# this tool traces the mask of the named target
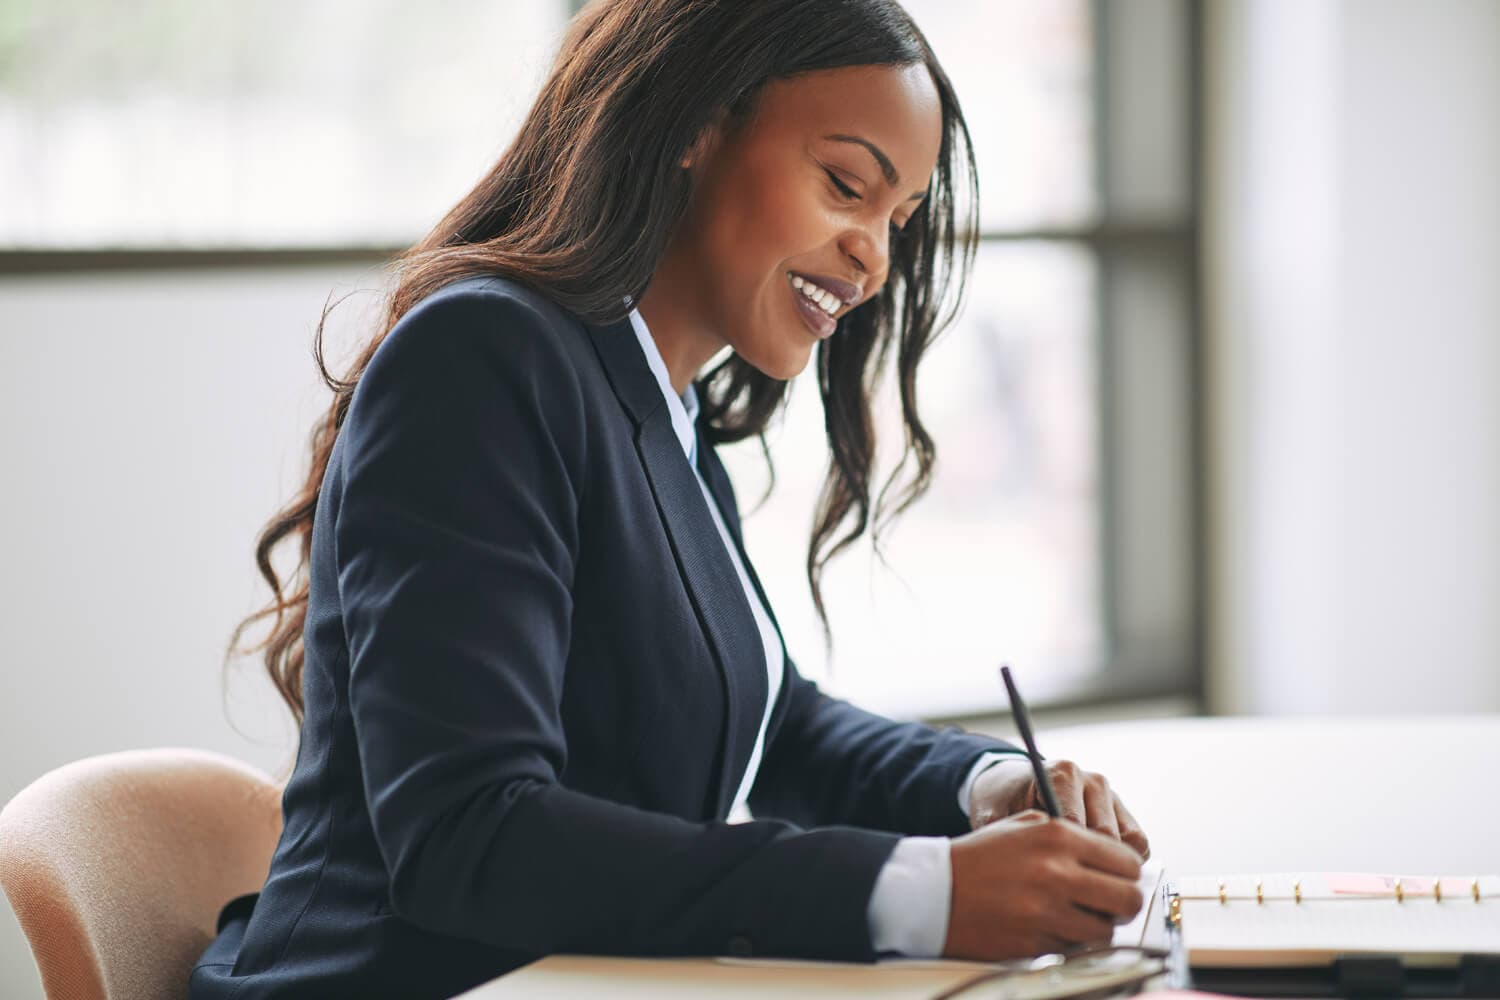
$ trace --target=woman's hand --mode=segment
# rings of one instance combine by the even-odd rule
[[[1069,760],[1045,761],[1062,819],[1074,821],[1133,848],[1143,862],[1150,857],[1149,842],[1134,817],[1115,794],[1103,775],[1084,770]],[[1029,758],[1019,755],[987,767],[975,781],[971,790],[969,816],[974,830],[1027,809],[1041,809],[1043,805]]]
[[[1051,820],[1044,812],[1028,810],[954,839],[951,846],[952,888],[948,928],[943,953],[945,957],[993,961],[1060,951],[1073,945],[1110,942],[1115,924],[1129,921],[1144,902],[1139,887],[1140,859],[1134,850],[1116,840],[1075,823]]]

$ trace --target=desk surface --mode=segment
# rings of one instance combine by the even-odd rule
[[[761,998],[772,995],[883,1000],[926,1000],[974,975],[980,968],[956,965],[947,969],[882,967],[855,965],[837,967],[784,965],[763,967],[729,964],[713,959],[636,959],[562,955],[549,957],[462,995],[458,1000],[496,1000],[521,997],[527,1000],[572,1000],[579,997],[605,996],[630,1000],[700,1000],[708,995],[716,999]]]
[[[1037,736],[1043,755],[1068,758],[1107,777],[1150,837],[1154,859],[1178,874],[1307,870],[1397,872],[1496,873],[1500,866],[1500,715],[1443,717],[1373,718],[1200,718],[1159,720],[1057,729]]]
[[[1066,758],[1106,776],[1148,833],[1156,860],[1171,874],[1313,870],[1459,874],[1500,872],[1500,715],[1447,717],[1367,718],[1208,718],[1152,720],[1039,731],[1038,748],[1050,759]],[[700,959],[650,962],[557,955],[464,994],[465,1000],[505,997],[554,998],[605,993],[615,997],[761,996],[768,992],[825,996],[928,997],[970,974],[965,969],[783,968],[769,971]]]

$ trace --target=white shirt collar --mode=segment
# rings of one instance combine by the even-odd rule
[[[656,378],[669,410],[673,428],[680,441],[685,455],[691,463],[695,462],[696,441],[695,424],[699,409],[699,403],[694,385],[690,382],[680,398],[672,387],[668,370],[656,344],[637,308],[632,307],[629,314],[630,321],[651,370]]]

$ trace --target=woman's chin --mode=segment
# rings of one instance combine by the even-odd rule
[[[766,371],[771,377],[784,381],[790,381],[802,373],[807,367],[811,358],[812,348],[808,347],[800,350],[792,349],[782,356],[777,372]]]
[[[811,359],[813,344],[803,345],[777,344],[773,350],[760,349],[754,352],[736,351],[740,358],[768,377],[789,382],[806,369]]]

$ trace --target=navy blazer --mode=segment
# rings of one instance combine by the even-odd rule
[[[361,379],[331,454],[314,517],[303,682],[306,709],[296,763],[282,798],[285,826],[261,893],[230,901],[190,981],[195,1000],[350,996],[449,997],[547,953],[774,955],[872,961],[866,910],[875,878],[901,834],[956,835],[969,829],[956,794],[971,763],[1003,742],[884,718],[825,695],[788,660],[745,824],[724,822],[768,698],[763,649],[752,613],[629,321],[591,325],[529,287],[483,276],[455,282],[422,300],[394,326]],[[699,464],[761,599],[765,598],[742,542],[732,486],[699,421]]]

